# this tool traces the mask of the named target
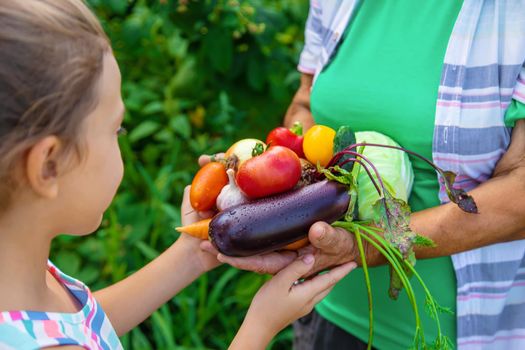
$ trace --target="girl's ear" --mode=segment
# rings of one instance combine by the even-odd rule
[[[32,189],[40,196],[50,199],[56,198],[58,195],[58,157],[61,144],[59,139],[55,136],[47,136],[34,145],[29,151],[27,155],[25,167],[25,174]]]

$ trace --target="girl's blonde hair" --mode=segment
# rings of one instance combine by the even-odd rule
[[[82,120],[92,111],[98,102],[96,84],[101,75],[104,54],[111,50],[109,41],[97,19],[82,0],[0,0],[0,21],[2,28],[0,32],[0,211],[9,205],[13,190],[19,182],[14,178],[12,170],[30,148],[44,136],[57,135],[64,145],[64,154],[75,151],[79,157],[81,153],[79,134]]]

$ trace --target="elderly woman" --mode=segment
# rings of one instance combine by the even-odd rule
[[[525,112],[525,1],[511,0],[417,1],[413,0],[379,1],[311,1],[306,31],[306,39],[299,66],[302,73],[301,84],[285,118],[285,126],[298,120],[310,127],[314,122],[335,128],[349,124],[355,131],[374,130],[390,136],[404,147],[425,155],[443,168],[458,173],[457,184],[476,199],[480,215],[467,214],[448,201],[434,171],[419,160],[413,159],[415,179],[409,203],[413,211],[410,225],[413,230],[434,240],[438,247],[417,250],[417,269],[440,304],[453,310],[454,314],[441,316],[442,328],[458,349],[525,349],[525,199]],[[316,312],[296,324],[296,349],[364,349],[368,333],[368,312],[366,292],[362,274],[356,272],[344,279],[318,307]],[[387,350],[409,348],[413,337],[414,323],[408,300],[404,295],[397,301],[390,300],[386,292],[389,281],[387,265],[374,249],[367,247],[368,263],[380,266],[371,270],[375,309],[375,328],[374,347]],[[346,232],[318,222],[310,229],[309,236],[316,258],[316,271],[355,259],[358,255],[353,238]],[[218,257],[236,267],[262,272],[275,273],[293,258],[289,253],[273,253],[251,258]],[[428,340],[437,333],[430,317],[422,319]],[[416,298],[424,301],[423,290],[415,289]]]

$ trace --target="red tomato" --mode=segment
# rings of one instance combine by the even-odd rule
[[[292,150],[296,153],[298,157],[303,158],[305,157],[303,150],[303,144],[302,127],[298,122],[290,129],[283,127],[279,127],[274,129],[269,133],[267,137],[266,144],[273,146],[277,145],[286,147]]]
[[[236,180],[239,187],[246,195],[252,198],[259,198],[286,191],[292,189],[297,183],[301,176],[301,164],[298,156],[291,150],[285,147],[279,146],[272,146],[260,155],[254,157],[242,163],[237,173]]]

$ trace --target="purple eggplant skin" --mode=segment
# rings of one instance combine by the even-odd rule
[[[306,236],[311,225],[318,221],[323,221],[331,223],[343,217],[348,208],[350,199],[348,188],[344,185],[333,181],[325,180],[301,188],[296,190],[265,198],[246,204],[237,205],[217,214],[211,221],[209,229],[209,237],[216,248],[225,255],[238,257],[249,256],[276,250]]]

